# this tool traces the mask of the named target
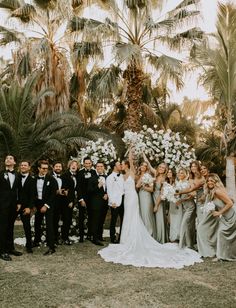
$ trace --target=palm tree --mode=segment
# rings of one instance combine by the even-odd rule
[[[46,95],[53,95],[52,91],[46,89],[35,95],[34,88],[41,76],[35,72],[26,78],[25,84],[23,86],[13,80],[9,86],[5,84],[0,86],[0,157],[4,157],[5,154],[10,152],[15,154],[20,159],[28,159],[35,161],[42,157],[46,156],[54,159],[59,157],[65,159],[72,155],[76,155],[80,147],[84,145],[87,140],[95,140],[102,136],[105,139],[112,139],[107,130],[103,130],[97,126],[87,126],[83,124],[77,114],[70,112],[61,113],[57,112],[50,115],[43,121],[35,120],[35,114],[40,100]],[[119,140],[114,140],[119,145]]]
[[[165,1],[129,0],[123,0],[121,4],[113,0],[95,1],[110,14],[111,18],[107,18],[103,21],[74,16],[68,26],[71,32],[75,32],[80,34],[83,42],[80,46],[81,54],[84,49],[85,44],[92,44],[94,50],[99,49],[99,53],[108,45],[113,48],[113,55],[116,61],[116,65],[112,64],[111,68],[106,68],[104,74],[99,71],[94,73],[89,88],[92,88],[97,100],[112,99],[110,89],[116,89],[115,94],[119,88],[119,84],[122,79],[123,87],[123,93],[121,97],[126,99],[124,101],[126,111],[125,128],[137,131],[141,129],[142,105],[142,88],[146,77],[145,72],[145,67],[149,68],[151,65],[156,70],[159,80],[168,80],[173,82],[179,90],[183,84],[182,76],[183,70],[183,61],[169,55],[164,51],[163,46],[167,47],[172,51],[179,51],[184,46],[190,47],[190,44],[202,37],[202,31],[194,27],[187,30],[182,27],[200,13],[194,7],[200,0],[183,0],[171,10],[164,14],[160,7]],[[121,68],[123,73],[118,72]]]
[[[17,30],[1,26],[0,29],[1,36],[0,45],[6,45],[12,43],[16,44],[17,48],[13,55],[13,61],[12,70],[13,78],[17,79],[19,82],[26,77],[35,69],[42,72],[41,78],[38,82],[37,87],[37,92],[44,88],[54,88],[54,95],[44,97],[41,102],[37,107],[36,117],[45,116],[55,111],[63,112],[69,108],[69,87],[68,83],[70,70],[65,48],[63,27],[65,20],[72,11],[68,1],[44,0],[46,1],[34,0],[31,4],[16,0],[0,0],[0,9],[8,12],[10,19],[16,20],[16,24]]]
[[[200,81],[206,88],[212,97],[217,103],[217,111],[221,118],[221,136],[225,147],[226,165],[226,184],[228,191],[233,199],[236,200],[235,175],[235,167],[234,163],[235,151],[234,142],[236,135],[234,116],[233,118],[236,100],[236,39],[236,6],[230,3],[224,5],[219,3],[218,8],[218,15],[216,25],[217,29],[216,33],[212,34],[201,45],[196,46],[192,54],[198,67],[200,66],[203,70]]]

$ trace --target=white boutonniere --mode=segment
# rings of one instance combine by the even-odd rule
[[[7,180],[9,179],[7,178],[9,178],[7,173],[4,173],[4,179]]]
[[[87,179],[91,177],[91,173],[90,172],[86,172],[88,173],[85,173],[85,178]]]
[[[50,185],[50,181],[47,181],[47,184],[45,185],[49,186]]]

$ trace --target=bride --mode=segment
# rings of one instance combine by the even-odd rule
[[[196,262],[202,262],[199,254],[190,248],[180,249],[177,244],[172,243],[162,244],[158,243],[155,239],[152,238],[146,229],[140,217],[138,196],[135,187],[135,168],[133,162],[131,150],[129,153],[129,161],[122,161],[122,169],[124,173],[125,188],[124,207],[124,216],[121,235],[120,244],[111,244],[107,247],[99,251],[98,254],[107,262],[119,263],[125,265],[132,265],[138,267],[149,267],[172,268],[182,268],[193,264]]]

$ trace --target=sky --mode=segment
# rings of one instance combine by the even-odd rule
[[[175,91],[174,86],[171,90],[171,96],[170,100],[176,102],[181,102],[184,96],[186,96],[191,99],[199,99],[203,100],[208,99],[208,95],[203,87],[197,85],[198,73],[193,73],[185,78],[185,85],[183,89],[179,92]],[[201,4],[199,8],[201,12],[202,17],[199,21],[199,24],[204,31],[209,32],[213,32],[215,29],[215,24],[217,12],[217,0],[201,0]],[[166,10],[173,8],[177,4],[181,2],[181,0],[167,0]],[[1,48],[0,52],[0,56],[4,56],[6,59],[11,57],[11,52],[10,48],[6,49]],[[5,17],[1,12],[0,19],[0,23],[3,25]],[[232,0],[230,1],[236,4],[236,0]],[[224,3],[228,0],[220,0]],[[96,15],[98,11],[96,9],[95,13]],[[91,12],[89,14],[91,17]],[[98,14],[101,15],[101,13]]]

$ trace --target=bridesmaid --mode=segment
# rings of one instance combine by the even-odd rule
[[[197,161],[193,161],[190,165],[190,174],[189,179],[190,177],[190,183],[191,183],[193,187],[197,187],[197,189],[195,189],[196,193],[196,203],[197,217],[196,222],[198,226],[199,223],[203,217],[202,209],[204,202],[204,194],[203,187],[205,183],[205,178],[202,176],[200,163]]]
[[[176,206],[182,206],[183,210],[183,215],[181,224],[180,229],[180,233],[179,246],[182,248],[186,247],[191,248],[193,248],[195,240],[195,217],[196,215],[195,204],[193,200],[193,195],[189,194],[182,194],[181,199],[176,202]],[[177,178],[178,176],[178,182],[176,183],[176,187],[184,187],[188,188],[189,186],[191,189],[191,183],[187,179],[188,174],[187,173],[186,169],[182,168],[178,170]]]
[[[214,230],[211,224],[209,224],[207,229],[201,228],[203,222],[199,225],[198,232],[199,252],[203,257],[208,256],[206,253],[207,250],[204,245],[210,242],[215,245],[215,254],[217,258],[212,261],[223,260],[232,261],[236,261],[236,213],[233,207],[233,202],[229,197],[218,175],[216,174],[209,174],[206,184],[206,202],[213,202],[215,205],[215,210],[210,213],[216,222],[217,228],[214,225]],[[212,239],[213,232],[215,232],[216,238],[213,243]],[[214,247],[212,244],[212,251]]]
[[[174,202],[170,202],[169,205],[169,221],[170,227],[169,238],[170,242],[177,242],[179,241],[180,233],[180,228],[182,220],[183,212],[182,206],[176,206],[176,204]],[[173,169],[169,169],[167,173],[166,180],[166,182],[173,186],[175,185],[175,182],[176,174]]]
[[[152,178],[151,177],[150,173],[148,171],[148,165],[145,161],[140,165],[139,170],[139,175],[138,175],[136,187],[138,191],[139,200],[140,212],[142,220],[144,224],[150,235],[154,237],[156,232],[154,215],[153,212],[153,203],[152,194],[154,185],[153,181],[149,181],[151,182],[146,184],[144,182],[144,176]]]
[[[145,154],[143,152],[143,157],[145,162],[147,162],[150,171],[154,176],[155,179],[154,184],[153,201],[154,199],[154,209],[156,225],[156,240],[160,243],[165,243],[168,241],[167,226],[167,220],[166,213],[165,204],[161,199],[161,189],[164,182],[166,178],[166,174],[168,169],[166,164],[164,163],[159,164],[159,165],[156,169],[152,167]]]

